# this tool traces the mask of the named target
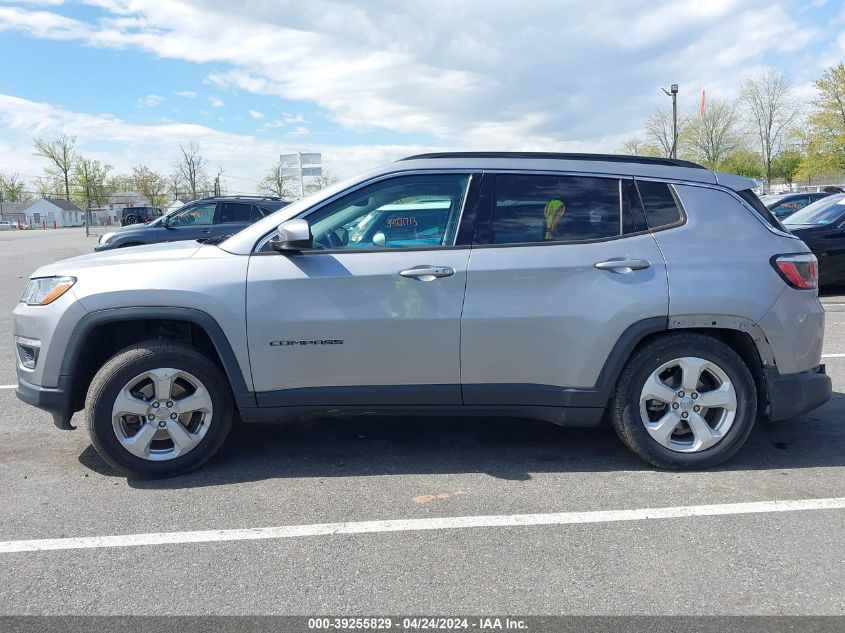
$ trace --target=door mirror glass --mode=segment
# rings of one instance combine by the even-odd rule
[[[278,236],[270,241],[274,250],[282,252],[297,252],[306,249],[310,249],[312,244],[311,229],[307,220],[303,219],[292,219],[286,221],[279,225],[278,230]]]

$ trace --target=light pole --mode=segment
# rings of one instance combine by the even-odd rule
[[[667,96],[671,96],[672,100],[673,120],[673,128],[672,145],[670,154],[673,159],[677,157],[677,104],[678,84],[672,84],[669,91],[662,89]]]

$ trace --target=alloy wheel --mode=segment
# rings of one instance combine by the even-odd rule
[[[112,427],[121,445],[130,453],[140,458],[151,461],[166,461],[185,455],[196,447],[206,435],[213,418],[213,406],[210,393],[200,380],[190,373],[175,368],[158,368],[139,374],[125,384],[115,399],[112,411]]]
[[[684,453],[697,453],[715,446],[726,436],[733,424],[737,413],[737,395],[733,384],[724,370],[711,361],[696,357],[681,357],[663,364],[647,378],[640,394],[640,415],[646,429],[652,438],[668,450]]]

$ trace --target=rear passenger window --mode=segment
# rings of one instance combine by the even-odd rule
[[[579,241],[615,237],[621,234],[620,209],[620,185],[618,179],[573,176],[517,175],[497,175],[495,180],[494,203],[491,220],[492,244],[562,241]]]
[[[240,203],[224,202],[221,206],[221,223],[249,223],[251,218],[250,217],[251,207],[252,205]]]
[[[656,229],[676,224],[682,219],[679,205],[673,192],[667,183],[644,181],[636,181],[643,204],[648,225],[650,229]]]

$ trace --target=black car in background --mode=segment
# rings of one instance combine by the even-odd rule
[[[162,216],[163,214],[160,208],[148,206],[141,206],[139,207],[126,207],[122,210],[121,219],[121,226],[137,224],[146,224]]]
[[[187,240],[207,240],[236,233],[256,221],[287,205],[289,201],[273,197],[245,196],[222,196],[202,199],[191,202],[154,220],[147,224],[128,225],[103,235],[95,247],[95,251],[163,242]]]
[[[769,194],[759,198],[779,220],[783,220],[805,207],[832,194],[828,192],[806,192],[800,193]]]
[[[802,239],[813,252],[819,261],[819,285],[827,285],[845,283],[845,194],[828,194],[828,196],[805,207],[787,218],[783,223],[793,234]]]

